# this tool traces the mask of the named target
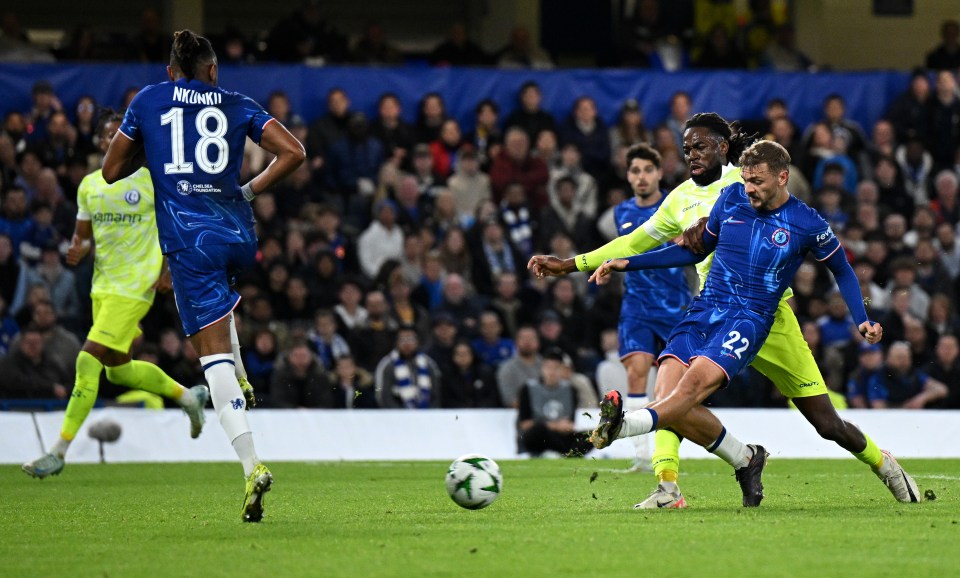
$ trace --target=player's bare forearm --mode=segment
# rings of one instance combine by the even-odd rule
[[[92,230],[91,221],[78,219],[76,223],[75,231],[66,255],[66,264],[70,266],[75,266],[89,253],[91,246]]]
[[[294,171],[306,160],[306,154],[303,146],[280,122],[270,122],[264,128],[260,146],[275,156],[274,160],[269,164],[265,170],[251,180],[250,184],[255,194],[262,192],[277,184]]]
[[[577,271],[577,267],[574,258],[561,259],[551,255],[534,255],[529,261],[527,267],[536,277],[541,278],[548,276],[563,276]]]
[[[132,140],[123,133],[118,131],[117,136],[112,139],[103,162],[102,176],[108,184],[112,184],[131,175],[145,165],[146,160],[144,148],[142,143]]]

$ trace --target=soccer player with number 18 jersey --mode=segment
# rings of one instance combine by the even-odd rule
[[[186,29],[175,34],[168,73],[170,81],[146,87],[131,102],[118,136],[108,149],[103,171],[106,182],[113,182],[135,171],[146,160],[157,196],[156,212],[161,249],[168,260],[176,300],[184,331],[198,349],[216,413],[243,466],[247,489],[240,517],[246,522],[259,522],[263,515],[263,496],[273,484],[273,476],[256,455],[252,434],[244,411],[248,405],[236,374],[230,317],[241,296],[230,287],[235,274],[254,262],[257,246],[253,214],[249,203],[257,194],[282,180],[304,161],[303,145],[249,97],[219,88],[217,58],[208,40]],[[276,157],[264,171],[242,187],[239,182],[244,144],[247,136]]]

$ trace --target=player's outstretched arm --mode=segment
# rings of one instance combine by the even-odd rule
[[[626,258],[612,259],[602,264],[591,276],[588,281],[595,281],[600,285],[604,284],[610,272],[615,271],[629,271],[647,269],[678,267],[697,263],[705,259],[707,255],[715,248],[715,241],[710,243],[711,236],[704,240],[710,250],[703,254],[695,253],[680,245],[672,244],[658,250]]]
[[[255,195],[277,184],[301,165],[306,158],[305,150],[301,142],[295,137],[279,122],[268,122],[264,128],[260,143],[260,147],[275,155],[274,159],[264,170],[243,187],[244,195],[249,200]]]
[[[850,265],[842,248],[837,248],[824,262],[833,274],[843,297],[854,320],[860,332],[870,344],[878,343],[882,338],[883,331],[882,326],[869,320],[864,304],[859,282],[853,269]]]
[[[646,231],[644,227],[640,227],[630,233],[612,240],[606,244],[595,250],[572,258],[562,259],[549,255],[534,255],[528,263],[528,268],[536,277],[560,276],[579,271],[593,271],[609,260],[643,253],[660,245],[663,241],[657,240]]]

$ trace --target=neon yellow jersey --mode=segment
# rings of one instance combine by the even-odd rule
[[[722,189],[730,184],[742,181],[740,169],[729,164],[722,167],[722,173],[718,180],[706,186],[696,185],[692,179],[686,180],[671,191],[657,210],[644,224],[629,235],[616,239],[596,250],[576,257],[576,264],[579,270],[595,269],[607,259],[626,257],[645,252],[682,234],[684,230],[701,218],[709,215]],[[713,260],[713,253],[696,265],[702,289]],[[789,287],[785,292],[783,298],[790,298],[793,294]]]
[[[103,179],[101,169],[89,174],[82,181],[78,190],[78,220],[90,220],[96,247],[91,295],[117,295],[133,299],[152,302],[154,295],[153,286],[161,273],[162,259],[154,210],[154,191],[149,171],[142,168],[129,177],[110,185]]]

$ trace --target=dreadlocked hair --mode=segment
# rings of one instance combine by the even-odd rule
[[[105,129],[106,125],[112,122],[122,123],[124,117],[123,114],[108,107],[100,107],[97,111],[98,123],[96,135],[101,135]]]
[[[189,30],[185,29],[174,33],[174,39],[171,51],[170,62],[172,66],[176,66],[188,80],[194,80],[199,65],[208,64],[214,61],[216,57],[211,44],[205,37],[199,36]]]
[[[748,134],[742,131],[738,122],[729,122],[715,112],[694,114],[684,125],[684,131],[691,128],[700,127],[705,128],[728,143],[728,151],[726,157],[727,162],[734,163],[738,162],[743,151],[758,139],[759,134]]]

